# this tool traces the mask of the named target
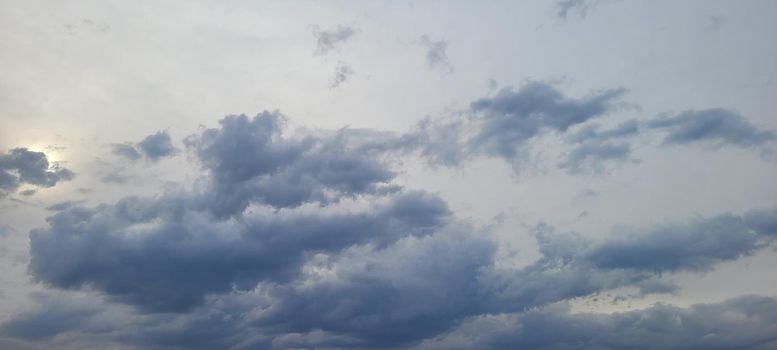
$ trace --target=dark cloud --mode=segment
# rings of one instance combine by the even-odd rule
[[[669,224],[659,225],[648,230],[632,230],[621,228],[614,237],[600,242],[594,242],[586,240],[576,233],[557,234],[549,227],[541,225],[536,228],[538,241],[545,260],[554,264],[585,266],[591,265],[598,270],[627,269],[638,271],[662,272],[685,271],[708,271],[721,262],[734,260],[742,256],[749,255],[762,246],[762,241],[770,231],[769,225],[777,219],[777,212],[752,211],[740,216],[729,214],[724,214],[708,218],[698,218],[683,224]]]
[[[777,209],[770,210],[757,210],[751,211],[745,214],[744,219],[747,226],[752,230],[762,235],[777,235]]]
[[[474,116],[446,124],[457,139],[446,145],[437,123],[421,124],[418,131],[403,135],[348,128],[331,132],[305,130],[287,131],[282,114],[265,111],[252,118],[242,115],[223,118],[219,125],[186,138],[185,145],[202,166],[203,176],[192,189],[149,197],[131,197],[89,208],[66,202],[47,220],[48,226],[30,231],[30,275],[52,289],[95,294],[106,299],[96,306],[40,302],[40,309],[23,313],[1,326],[4,335],[49,344],[65,338],[100,344],[150,348],[393,348],[418,345],[467,325],[473,319],[513,314],[522,317],[553,304],[625,287],[635,288],[634,299],[649,294],[677,292],[677,287],[661,278],[667,273],[708,271],[718,264],[748,255],[769,243],[777,212],[765,211],[721,215],[639,230],[619,229],[617,235],[601,240],[587,239],[577,233],[558,233],[544,224],[534,228],[541,258],[525,266],[514,267],[497,262],[497,242],[486,232],[456,219],[438,195],[403,189],[395,184],[394,157],[413,150],[433,152],[464,145],[464,154],[445,155],[451,163],[475,151],[511,159],[500,153],[486,153],[486,143],[521,142],[543,133],[567,134],[573,144],[605,142],[633,134],[627,123],[608,131],[584,127],[572,136],[566,130],[606,113],[622,91],[603,91],[581,99],[568,98],[547,84],[506,91],[473,103]],[[477,125],[469,137],[459,130],[472,125]]]
[[[719,303],[709,304],[697,304],[687,308],[658,304],[642,310],[610,314],[572,313],[568,306],[560,305],[531,311],[521,314],[482,317],[471,320],[455,331],[422,344],[419,348],[426,349],[629,349],[770,349],[777,345],[777,300],[769,297],[755,296],[742,296]]]
[[[17,315],[14,319],[0,326],[0,335],[11,335],[17,338],[29,340],[37,340],[48,339],[64,332],[74,330],[92,332],[101,330],[108,331],[112,325],[99,322],[95,316],[101,312],[101,308],[93,303],[71,298],[66,301],[59,298],[54,298],[48,295],[36,293],[31,296],[35,302],[35,307]]]
[[[469,147],[475,151],[502,158],[515,165],[519,164],[527,158],[528,141],[544,132],[565,132],[570,127],[604,115],[611,111],[620,97],[625,93],[625,89],[612,89],[600,91],[579,99],[567,97],[551,85],[541,82],[530,82],[520,87],[517,91],[510,88],[503,89],[494,96],[477,100],[471,103],[471,110],[478,115],[478,129],[474,136],[468,140]]]
[[[234,288],[249,289],[264,280],[287,280],[296,274],[307,253],[332,252],[357,244],[385,245],[404,236],[428,234],[444,223],[448,210],[444,203],[432,195],[409,191],[367,212],[320,214],[276,213],[247,215],[239,222],[214,220],[208,215],[198,211],[187,197],[169,197],[158,199],[125,198],[113,206],[103,205],[93,209],[77,207],[63,211],[49,218],[50,228],[31,231],[31,272],[37,279],[62,288],[77,288],[87,285],[102,291],[117,300],[155,311],[183,311],[199,303],[209,293],[228,292]]]
[[[637,287],[639,295],[676,292],[678,287],[659,278],[667,271],[707,271],[712,265],[753,251],[755,234],[740,217],[725,215],[625,234],[602,241],[592,241],[573,233],[557,233],[544,225],[535,229],[542,258],[523,268],[500,267],[495,263],[496,243],[486,235],[450,217],[443,202],[430,194],[409,192],[379,203],[364,211],[341,213],[303,213],[296,210],[246,215],[240,220],[217,220],[193,209],[180,208],[181,198],[172,197],[153,199],[127,198],[114,205],[89,209],[75,207],[49,218],[50,227],[31,233],[31,272],[39,279],[61,288],[88,286],[112,299],[138,306],[142,312],[176,311],[180,313],[150,313],[135,324],[105,326],[112,329],[108,342],[148,347],[177,346],[193,348],[238,348],[249,343],[258,348],[394,348],[421,343],[422,347],[459,335],[472,321],[503,315],[522,318],[555,309],[552,304],[625,286]],[[49,339],[56,334],[76,331],[94,335],[94,320],[107,312],[56,307],[51,314],[72,320],[49,327],[45,307],[18,316],[4,326],[4,332],[16,337]],[[514,344],[546,346],[529,334],[530,343],[522,336],[508,340]],[[561,324],[551,328],[560,334],[576,334],[573,325]],[[658,330],[674,337],[684,331]],[[552,346],[558,338],[542,336]],[[656,246],[666,245],[669,253],[662,253]],[[639,258],[655,253],[653,260]],[[585,315],[596,319],[607,315]],[[45,327],[33,327],[40,321]]]
[[[706,143],[718,147],[725,145],[731,145],[741,147],[760,147],[774,141],[776,137],[773,130],[763,130],[755,126],[739,114],[729,110],[718,108],[701,110],[689,110],[670,117],[664,117],[651,120],[646,125],[651,129],[664,131],[668,132],[664,139],[664,145],[683,145],[695,143]]]
[[[327,54],[329,51],[337,49],[338,45],[347,41],[354,35],[356,34],[356,30],[349,26],[339,26],[335,29],[331,30],[322,30],[317,26],[313,26],[313,35],[317,38],[317,48],[316,52],[322,54]]]
[[[15,191],[21,184],[28,184],[45,188],[54,186],[60,181],[65,181],[73,179],[75,175],[72,171],[56,164],[50,164],[46,156],[43,152],[39,152],[31,151],[25,148],[14,148],[4,153],[0,154],[0,193]]]
[[[434,41],[426,35],[420,36],[420,44],[426,48],[426,58],[429,68],[432,69],[440,67],[449,72],[453,72],[453,68],[448,59],[446,51],[448,44],[445,40]]]
[[[156,161],[162,158],[174,156],[178,151],[175,147],[169,134],[165,131],[159,131],[159,132],[149,135],[135,145],[128,143],[120,143],[111,145],[113,154],[135,161],[145,157],[147,160]]]
[[[327,135],[306,135],[296,138],[283,136],[282,130],[286,119],[277,112],[264,112],[250,119],[244,115],[227,117],[220,121],[221,127],[217,129],[208,129],[197,135],[187,138],[186,145],[196,153],[211,176],[210,189],[204,193],[214,213],[224,216],[242,212],[250,203],[269,205],[278,208],[290,208],[311,202],[323,205],[345,198],[354,198],[360,195],[381,195],[398,191],[398,186],[389,184],[395,174],[382,159],[388,147],[398,147],[382,143],[372,143],[359,140],[359,136],[346,129]]]
[[[165,131],[159,131],[157,133],[147,136],[137,144],[137,148],[150,160],[155,161],[161,158],[167,157],[175,155],[177,151],[172,142],[170,135]]]

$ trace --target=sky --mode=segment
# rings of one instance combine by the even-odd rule
[[[0,1],[0,349],[777,349],[777,113],[777,0],[719,1],[564,0],[556,1],[14,1]]]

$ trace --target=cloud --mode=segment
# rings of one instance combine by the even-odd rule
[[[570,127],[604,115],[612,111],[620,97],[625,93],[625,89],[610,89],[599,91],[578,99],[567,97],[550,84],[534,81],[521,86],[517,91],[511,88],[502,89],[493,97],[482,98],[471,103],[470,108],[476,115],[477,132],[466,142],[472,151],[502,158],[517,167],[528,157],[528,142],[536,136],[549,132],[566,132]]]
[[[146,348],[172,344],[193,348],[191,337],[203,337],[204,344],[229,348],[248,343],[264,348],[388,348],[430,344],[458,333],[474,320],[504,315],[531,317],[541,310],[553,310],[553,304],[625,286],[638,288],[639,294],[676,293],[677,287],[659,277],[674,271],[706,271],[715,264],[748,254],[759,247],[760,231],[751,230],[744,218],[730,214],[641,230],[596,242],[572,233],[557,233],[545,225],[535,230],[542,258],[522,269],[496,265],[496,243],[476,229],[451,217],[443,201],[428,193],[410,192],[396,195],[357,211],[304,212],[299,209],[247,214],[240,220],[220,220],[192,207],[182,208],[187,199],[171,196],[156,199],[126,198],[113,205],[103,205],[92,209],[75,207],[48,218],[50,227],[31,232],[31,273],[38,279],[58,288],[75,289],[85,286],[106,296],[108,301],[118,301],[138,307],[143,319],[112,328],[108,343],[143,344]],[[36,322],[46,322],[45,307],[19,315],[4,326],[6,334],[33,339]],[[107,314],[88,310],[66,312],[78,318],[42,335],[49,338],[58,333],[80,331],[87,340],[96,333],[91,315]],[[573,325],[559,324],[556,332],[572,332]],[[524,337],[511,340],[523,345]],[[552,345],[554,337],[542,337]],[[665,254],[657,246],[668,247]]]
[[[596,1],[582,0],[561,0],[556,3],[557,11],[557,16],[565,21],[568,17],[570,12],[574,11],[578,14],[580,18],[585,18],[591,9],[596,6]]]
[[[359,135],[346,129],[327,135],[305,135],[301,137],[286,137],[282,132],[287,118],[278,113],[266,111],[252,118],[243,115],[226,117],[220,121],[221,127],[217,129],[207,129],[200,134],[187,138],[186,145],[197,154],[203,166],[210,174],[209,188],[204,195],[211,204],[211,208],[216,215],[226,216],[238,213],[252,203],[268,205],[278,208],[291,208],[314,202],[324,205],[346,198],[353,198],[363,195],[382,195],[398,191],[398,186],[388,183],[396,176],[382,156],[386,153],[385,145],[362,139]]]
[[[656,349],[765,349],[774,347],[777,343],[777,300],[761,296],[742,296],[718,303],[698,304],[685,308],[662,304],[658,304],[642,310],[610,314],[572,313],[567,306],[561,305],[534,310],[521,314],[502,315],[475,318],[444,336],[427,341],[419,345],[417,349],[514,349],[518,348],[535,349]]]
[[[317,26],[313,26],[313,34],[317,40],[317,48],[316,52],[320,54],[327,54],[329,51],[337,49],[340,44],[348,41],[357,31],[353,28],[349,26],[340,26],[332,30],[322,30]]]
[[[330,88],[335,88],[346,81],[348,77],[354,74],[353,69],[347,64],[341,61],[337,65],[335,69],[335,76],[331,84],[330,83]]]
[[[657,118],[649,121],[645,124],[651,129],[668,132],[663,141],[663,145],[684,145],[696,143],[706,143],[718,147],[725,145],[731,145],[739,147],[761,147],[775,140],[776,136],[773,130],[763,130],[755,126],[739,114],[729,110],[718,108],[713,109],[695,110],[684,111],[674,116]]]
[[[59,181],[67,181],[73,179],[75,175],[72,171],[57,164],[50,164],[44,152],[39,152],[31,151],[26,148],[15,148],[0,154],[0,193],[15,191],[21,184],[28,184],[46,188],[55,186]]]
[[[149,135],[135,145],[128,143],[120,143],[111,145],[113,154],[135,161],[144,157],[149,160],[156,161],[162,158],[174,156],[178,151],[175,147],[169,134],[165,131],[159,131],[159,132]]]
[[[48,219],[50,228],[31,231],[31,272],[38,279],[56,287],[71,289],[88,285],[119,301],[158,311],[184,311],[200,303],[208,294],[228,292],[234,288],[249,289],[263,281],[283,281],[294,277],[308,254],[324,252],[333,253],[354,245],[384,246],[406,235],[427,235],[444,224],[449,213],[446,204],[433,195],[421,192],[405,191],[389,183],[395,174],[379,157],[396,147],[360,130],[288,137],[282,133],[284,118],[278,113],[263,112],[255,117],[232,116],[222,119],[219,128],[205,130],[188,138],[186,144],[200,160],[208,176],[199,190],[150,198],[127,197],[112,205],[85,208],[66,203],[55,208],[61,211]],[[368,196],[367,210],[343,212],[337,204],[344,198],[355,200],[362,195]],[[306,203],[332,209],[310,213],[300,206]],[[62,242],[63,237],[79,238]]]
[[[605,163],[622,163],[628,160],[632,152],[631,146],[627,143],[615,143],[605,142],[589,141],[580,145],[576,146],[566,153],[564,161],[558,166],[565,169],[569,172],[573,174],[585,171],[596,173],[600,173],[604,171],[605,167]]]
[[[198,210],[188,197],[167,197],[156,200],[127,197],[113,206],[103,205],[93,209],[77,207],[62,211],[48,219],[51,227],[30,232],[32,258],[29,270],[36,278],[53,286],[70,289],[88,285],[120,301],[153,311],[184,311],[201,302],[207,294],[228,292],[234,288],[250,289],[263,280],[288,280],[296,274],[307,253],[335,252],[355,244],[385,245],[406,235],[425,235],[443,223],[448,211],[444,203],[435,197],[425,193],[411,192],[394,197],[386,203],[366,212],[307,214],[292,212],[245,215],[240,222],[215,220],[209,215]]]
[[[164,157],[168,157],[176,154],[176,150],[168,133],[164,131],[160,131],[148,136],[138,143],[137,146],[142,153],[148,158],[153,161],[157,160]]]
[[[138,160],[142,158],[142,154],[130,143],[122,143],[120,144],[114,144],[110,147],[112,147],[112,153],[116,155],[124,157],[130,160]]]
[[[742,217],[729,214],[725,214],[706,219],[697,219],[682,225],[664,225],[654,228],[647,232],[624,235],[601,244],[586,253],[588,259],[601,268],[628,268],[640,270],[667,271],[708,271],[719,262],[734,260],[742,256],[751,254],[760,247],[759,236],[764,233],[752,229]],[[762,220],[777,220],[777,215],[771,212],[769,217],[764,216]],[[747,213],[743,217],[751,217],[754,213]]]
[[[420,44],[426,48],[426,58],[429,69],[432,69],[440,67],[449,72],[453,72],[453,68],[448,59],[446,51],[448,44],[445,40],[433,41],[426,35],[420,36]]]
[[[696,111],[686,111],[674,116],[649,119],[641,122],[636,119],[627,119],[608,129],[593,121],[606,116],[626,105],[621,99],[627,90],[623,88],[603,89],[578,98],[567,96],[550,83],[539,81],[530,81],[517,88],[503,88],[492,96],[480,98],[470,103],[469,109],[444,118],[424,119],[406,137],[414,139],[410,145],[432,166],[457,167],[465,160],[478,156],[499,157],[510,164],[517,174],[539,153],[532,150],[540,136],[551,134],[563,141],[557,166],[571,174],[609,172],[613,167],[628,163],[640,163],[633,155],[632,140],[644,135],[652,136],[656,133],[665,133],[662,146],[701,144],[716,147],[731,146],[760,149],[762,157],[773,156],[772,146],[777,137],[774,131],[756,127],[739,114],[723,109],[711,109]]]
[[[456,330],[474,319],[511,314],[524,315],[553,304],[623,287],[637,288],[635,298],[654,293],[677,293],[677,287],[661,278],[666,273],[710,271],[718,264],[746,256],[771,242],[776,211],[754,211],[739,215],[727,214],[641,229],[618,229],[612,237],[593,241],[573,232],[560,234],[544,224],[534,228],[541,258],[521,268],[498,263],[497,247],[487,228],[479,229],[454,217],[441,197],[427,192],[406,190],[395,184],[394,157],[442,140],[437,124],[419,125],[420,130],[403,135],[360,129],[288,131],[284,115],[266,111],[250,118],[244,115],[224,117],[217,126],[187,137],[184,143],[203,168],[203,176],[192,188],[150,197],[125,197],[114,203],[89,207],[63,202],[47,220],[47,226],[30,231],[29,275],[54,291],[92,293],[104,299],[97,308],[40,304],[40,308],[11,318],[1,329],[12,337],[48,344],[64,338],[100,344],[144,347],[227,348],[391,348],[412,346]],[[516,126],[502,119],[518,119],[535,134],[557,133],[578,143],[627,137],[634,133],[621,126],[606,130],[584,127],[570,134],[565,131],[606,113],[620,91],[603,91],[581,99],[568,98],[549,86],[531,86],[477,101],[473,118],[454,121],[449,132],[459,137],[454,144],[469,147],[494,123],[502,125],[505,133],[517,132]],[[44,317],[48,307],[56,321],[57,327],[48,326]],[[122,318],[97,322],[117,308]],[[468,134],[461,133],[463,126],[480,126]],[[484,140],[501,136],[487,132]],[[464,148],[466,152],[483,151],[479,148]]]
[[[773,209],[771,210],[756,210],[746,213],[744,217],[745,224],[752,230],[762,235],[777,235],[777,209]]]

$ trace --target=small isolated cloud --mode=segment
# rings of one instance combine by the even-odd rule
[[[590,10],[591,10],[596,6],[597,2],[596,0],[563,0],[556,3],[557,10],[556,15],[560,18],[566,20],[571,12],[575,12],[581,18],[585,18]]]
[[[120,143],[111,145],[113,154],[135,161],[145,157],[147,160],[156,161],[162,158],[169,157],[176,155],[178,151],[175,147],[169,134],[165,131],[160,131],[146,137],[135,145],[128,143]]]
[[[317,26],[313,26],[313,34],[317,40],[317,47],[316,52],[324,55],[333,50],[336,50],[341,43],[344,43],[356,34],[356,30],[349,26],[339,26],[335,29],[331,30],[322,30]]]
[[[14,191],[23,184],[27,184],[44,188],[53,187],[59,182],[73,179],[75,175],[72,171],[56,164],[50,164],[45,153],[41,152],[31,151],[26,148],[14,148],[4,153],[0,153],[0,194]]]
[[[441,68],[448,72],[453,72],[453,68],[449,61],[446,51],[448,44],[445,40],[434,41],[426,35],[420,36],[420,44],[426,48],[426,58],[429,69]]]
[[[349,65],[344,62],[340,61],[337,65],[335,69],[335,76],[331,84],[330,83],[330,88],[335,88],[346,81],[348,77],[354,74],[353,69]]]

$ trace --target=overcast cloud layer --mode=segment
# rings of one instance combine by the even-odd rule
[[[0,349],[772,349],[777,347],[777,248],[777,102],[776,25],[767,14],[777,13],[776,3],[570,1],[528,3],[243,3],[131,4],[0,2],[0,40],[7,43],[0,60],[0,144]]]

